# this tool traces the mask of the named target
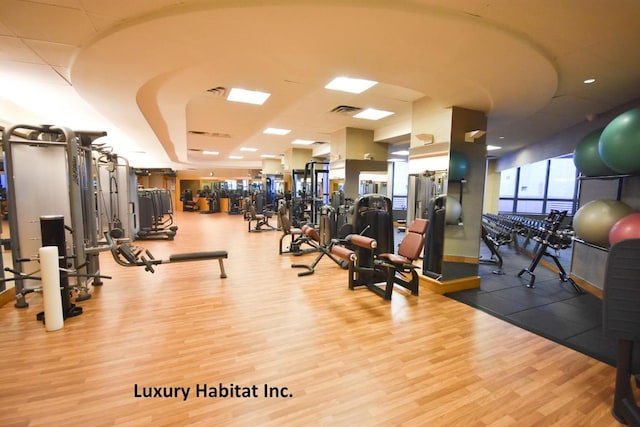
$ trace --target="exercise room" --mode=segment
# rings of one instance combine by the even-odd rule
[[[640,43],[640,4],[621,0],[545,2],[464,1],[204,1],[6,0],[0,12],[0,135],[2,139],[0,265],[0,426],[640,426],[640,56],[628,54]]]

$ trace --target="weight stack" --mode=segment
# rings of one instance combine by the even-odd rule
[[[64,215],[46,215],[40,217],[42,247],[51,246],[56,246],[60,257],[59,261],[60,273],[60,280],[62,304],[63,316],[64,318],[76,316],[82,313],[82,308],[78,307],[71,303],[71,292],[69,288],[68,274],[65,270],[68,268],[66,258],[66,241],[64,219]]]

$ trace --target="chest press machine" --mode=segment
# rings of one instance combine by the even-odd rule
[[[116,242],[109,233],[104,233],[112,255],[114,259],[119,265],[127,267],[144,267],[146,272],[155,273],[155,266],[162,264],[208,260],[218,260],[220,269],[220,278],[226,278],[227,276],[224,268],[223,259],[228,258],[228,252],[223,250],[199,252],[176,254],[170,255],[168,259],[155,259],[149,250],[138,246],[134,246],[127,242]]]

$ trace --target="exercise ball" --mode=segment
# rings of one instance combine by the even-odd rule
[[[466,177],[468,165],[467,159],[465,157],[462,153],[455,151],[450,151],[449,168],[448,174],[449,172],[448,180],[453,181],[459,181]]]
[[[614,200],[602,199],[591,201],[582,206],[575,214],[573,220],[573,226],[576,236],[587,242],[604,247],[609,247],[609,233],[614,224],[619,220],[628,215],[634,212],[632,208],[624,202]]]
[[[445,215],[445,220],[446,224],[451,225],[457,225],[461,216],[462,212],[462,207],[460,201],[450,196],[446,196]]]
[[[605,127],[600,137],[598,149],[601,158],[608,167],[620,174],[640,173],[640,108],[635,108],[619,115]]]
[[[613,225],[609,234],[609,242],[611,246],[619,241],[630,239],[640,239],[640,213],[633,213],[622,218]]]
[[[599,153],[599,140],[604,128],[600,128],[586,135],[578,144],[574,152],[573,160],[576,167],[584,176],[598,176],[615,175],[616,173],[603,162]]]

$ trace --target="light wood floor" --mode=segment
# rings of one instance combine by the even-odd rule
[[[389,303],[367,290],[348,291],[346,271],[324,258],[313,276],[299,278],[290,262],[311,262],[316,254],[297,257],[277,254],[279,232],[248,233],[242,217],[177,212],[179,230],[174,241],[138,241],[158,258],[181,252],[227,249],[230,257],[224,262],[229,278],[220,280],[217,261],[159,265],[155,274],[116,265],[107,253],[101,254],[102,273],[114,276],[82,304],[84,314],[66,320],[64,330],[49,333],[34,317],[43,308],[40,294],[31,296],[29,309],[17,310],[10,303],[0,309],[0,426],[165,426],[188,425],[219,426],[547,426],[618,426],[610,415],[615,369],[447,298],[422,290],[419,298],[396,291]],[[221,385],[258,386],[258,397],[219,398],[196,396],[196,386],[214,388]],[[135,398],[134,387],[190,387],[189,398]],[[288,390],[289,398],[263,397],[263,384]]]

